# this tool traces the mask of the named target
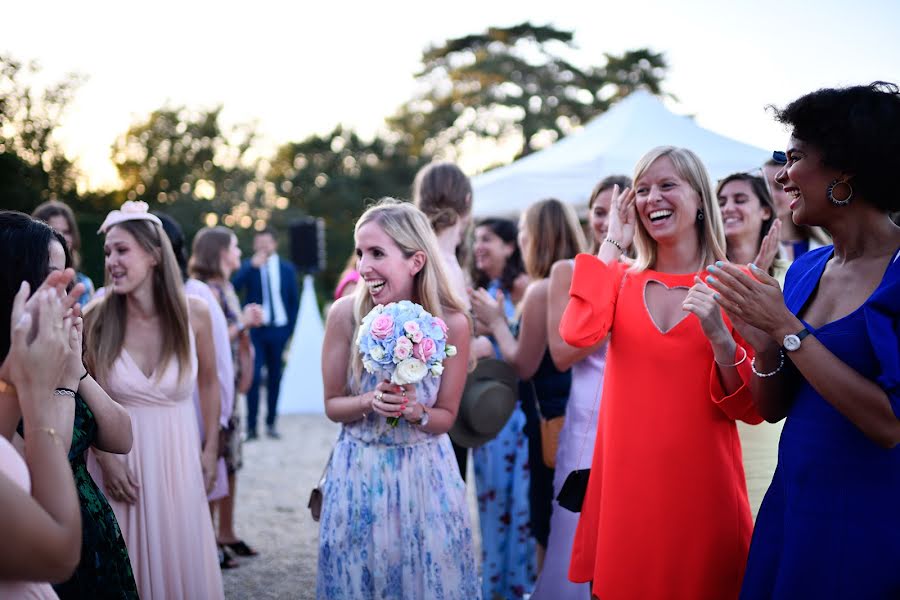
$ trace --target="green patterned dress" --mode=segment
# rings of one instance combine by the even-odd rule
[[[86,598],[97,599],[123,599],[134,600],[139,598],[127,549],[115,516],[105,496],[94,482],[86,467],[86,452],[96,441],[98,432],[96,419],[89,407],[80,395],[76,395],[75,417],[72,442],[69,457],[81,507],[83,537],[80,562],[72,577],[66,582],[53,586],[61,600]]]

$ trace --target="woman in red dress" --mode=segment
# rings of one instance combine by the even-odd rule
[[[759,423],[749,390],[750,368],[746,347],[713,300],[712,290],[705,285],[703,266],[725,258],[722,219],[704,167],[695,154],[685,149],[659,146],[642,157],[635,168],[634,189],[616,190],[607,237],[596,256],[577,256],[568,304],[559,328],[564,341],[576,347],[591,346],[610,334],[599,424],[589,484],[575,538],[569,576],[575,582],[592,581],[592,593],[604,600],[625,598],[720,599],[738,598],[752,530],[740,442],[734,420]],[[629,265],[619,259],[634,242],[636,258]]]

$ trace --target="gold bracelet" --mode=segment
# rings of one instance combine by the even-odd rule
[[[53,442],[57,444],[61,448],[63,447],[63,443],[60,437],[55,429],[51,427],[38,427],[28,430],[26,433],[26,437],[29,433],[40,432],[44,432],[51,436]]]
[[[743,352],[743,356],[740,360],[733,364],[721,364],[714,356],[714,360],[717,365],[726,368],[731,368],[736,367],[743,363],[747,358],[748,354],[746,350],[743,346],[738,346]]]
[[[13,384],[2,379],[0,379],[0,393],[7,393],[12,396],[17,398],[17,390]]]

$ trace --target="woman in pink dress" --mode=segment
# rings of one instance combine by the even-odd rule
[[[223,588],[206,494],[215,481],[220,401],[209,313],[204,302],[185,296],[175,257],[158,218],[148,213],[144,203],[126,202],[120,210],[111,212],[99,230],[105,234],[106,296],[87,307],[85,318],[85,361],[106,391],[129,411],[134,432],[133,450],[125,457],[95,452],[90,467],[92,475],[105,488],[127,544],[140,594],[143,599],[223,598]],[[199,388],[206,440],[201,449],[192,398],[195,382]]]

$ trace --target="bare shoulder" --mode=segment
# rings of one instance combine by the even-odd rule
[[[555,262],[552,266],[550,276],[551,280],[556,279],[560,279],[568,277],[570,279],[574,270],[574,265],[572,259],[566,259]]]
[[[348,330],[352,328],[353,321],[354,301],[354,295],[341,297],[334,302],[329,309],[326,320],[326,327],[332,330],[336,329],[341,330],[345,329]]]
[[[530,282],[525,291],[523,302],[531,302],[545,300],[548,294],[549,284],[549,279],[545,278],[544,279],[534,280]]]
[[[470,323],[468,317],[463,313],[459,311],[447,311],[444,316],[444,320],[447,325],[449,331],[455,334],[460,331],[468,331],[470,328]]]
[[[206,300],[198,296],[192,295],[187,295],[188,308],[191,318],[198,317],[203,318],[204,316],[208,318],[209,314],[209,306]]]

